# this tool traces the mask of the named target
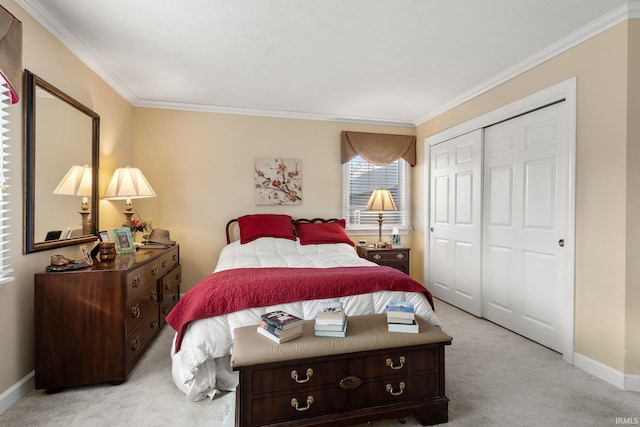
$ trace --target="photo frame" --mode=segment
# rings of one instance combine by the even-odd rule
[[[132,253],[136,251],[136,250],[130,228],[116,228],[111,230],[111,234],[115,243],[116,254],[121,254]]]
[[[93,259],[91,255],[88,250],[86,245],[79,246],[82,253],[86,263],[90,266],[93,265]]]
[[[99,238],[101,242],[111,241],[110,240],[109,232],[105,230],[106,231],[99,231]]]

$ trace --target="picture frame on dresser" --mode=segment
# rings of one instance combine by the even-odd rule
[[[116,253],[121,254],[132,253],[136,251],[136,250],[130,228],[115,228],[110,230],[115,244]]]

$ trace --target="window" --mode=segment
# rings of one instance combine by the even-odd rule
[[[8,108],[11,102],[11,95],[4,79],[0,75],[0,287],[5,283],[14,280],[11,275],[12,271],[8,262],[8,249],[7,245],[9,236],[7,220],[9,211],[8,206],[8,189],[9,187],[7,174],[8,168],[7,151],[9,138],[7,134],[9,130],[5,127],[8,123]]]
[[[383,229],[397,228],[401,231],[410,228],[410,164],[402,158],[384,166],[377,166],[368,162],[358,155],[343,164],[343,216],[346,220],[348,229],[351,231],[378,232],[378,212],[364,210],[373,190],[380,188],[388,189],[391,193],[397,206],[397,211],[383,211],[384,218]]]

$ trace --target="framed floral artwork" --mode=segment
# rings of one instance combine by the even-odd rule
[[[255,197],[256,205],[302,205],[302,184],[301,161],[296,159],[289,159],[271,158],[269,159],[256,159],[255,164]]]

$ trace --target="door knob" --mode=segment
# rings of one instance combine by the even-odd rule
[[[431,232],[434,232],[434,228],[432,226],[430,229]]]
[[[564,239],[560,239],[558,242],[558,243],[560,247],[564,247]]]

